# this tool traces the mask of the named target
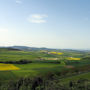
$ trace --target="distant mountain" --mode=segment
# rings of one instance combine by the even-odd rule
[[[30,49],[30,47],[24,46],[12,46],[11,48],[17,49],[24,50],[26,51]]]
[[[1,47],[0,48],[8,48],[20,50],[29,51],[38,51],[43,50],[54,51],[67,52],[90,52],[90,50],[85,50],[73,49],[59,49],[47,48],[43,47],[39,48],[35,47],[21,46],[16,46],[4,47],[3,46]]]
[[[0,51],[8,51],[6,50],[11,51],[22,51],[19,49],[12,48],[10,47],[0,47]]]
[[[11,48],[22,50],[27,51],[31,51],[44,50],[56,50],[56,49],[44,48],[31,47],[25,46],[12,46]]]
[[[31,51],[44,50],[51,50],[49,51],[54,50],[60,50],[58,49],[54,49],[42,47],[42,48],[33,47],[23,46],[13,46],[3,47],[4,46],[0,47],[1,48],[9,48],[21,50],[27,51]]]

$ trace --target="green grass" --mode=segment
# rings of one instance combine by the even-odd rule
[[[31,77],[39,75],[45,75],[46,73],[53,72],[53,73],[60,72],[62,70],[64,70],[64,66],[66,65],[67,62],[67,65],[79,66],[82,65],[90,64],[90,60],[85,61],[85,60],[78,61],[80,63],[77,63],[77,61],[69,61],[63,59],[67,56],[68,58],[69,56],[76,57],[80,57],[84,54],[83,53],[71,52],[63,52],[65,53],[61,56],[62,55],[51,55],[44,53],[43,53],[39,51],[17,51],[4,49],[0,49],[0,61],[18,61],[22,59],[26,59],[32,61],[33,61],[33,63],[25,64],[15,64],[16,66],[20,68],[20,70],[14,71],[4,71],[0,72],[0,82],[3,81],[14,80],[20,77],[26,77],[30,76]],[[89,78],[90,73],[86,74],[83,74],[79,76],[79,75],[66,78],[62,79],[63,82],[68,82],[68,81],[84,77]],[[62,59],[58,60],[59,61],[62,63],[58,64],[60,63],[56,64],[57,61],[55,60],[47,60],[43,61],[43,60],[41,61],[37,59],[42,58],[47,58],[45,57],[50,58],[55,58],[57,57]]]
[[[57,70],[59,71],[60,69],[61,68],[57,69],[57,67],[61,67],[65,65],[65,64],[63,61],[61,64],[51,63],[52,62],[58,62],[56,61],[51,60],[41,61],[37,61],[38,59],[38,57],[57,57],[54,55],[55,56],[51,55],[50,55],[43,53],[42,53],[38,51],[29,51],[31,52],[27,51],[17,51],[5,49],[0,49],[0,61],[18,61],[22,59],[25,59],[33,61],[33,63],[27,64],[15,64],[16,66],[20,68],[20,70],[14,71],[8,71],[0,72],[0,78],[1,82],[2,80],[4,81],[12,79],[14,76],[14,79],[21,77],[25,77],[30,76],[32,77],[38,75],[38,74],[42,75],[40,74],[45,74],[46,72],[51,71],[53,72]]]
[[[25,59],[32,60],[36,59],[38,54],[36,54],[32,52],[18,51],[5,51],[7,52],[3,51],[1,52],[0,53],[0,61],[4,60],[5,61],[15,61],[13,60],[17,61],[21,59]]]
[[[14,75],[12,71],[0,71],[0,82],[4,82],[10,80],[15,80],[17,77],[15,74]]]
[[[14,65],[20,68],[20,70],[12,71],[0,71],[0,82],[4,81],[2,82],[8,81],[12,79],[13,80],[17,79],[21,77],[29,77],[27,76],[33,77],[39,75],[45,75],[45,73],[53,71],[51,72],[55,72],[57,70],[58,71],[62,70],[63,64],[59,64],[45,63],[31,63],[29,64],[16,64]]]
[[[80,78],[85,79],[86,79],[90,80],[90,72],[86,73],[85,73],[77,75],[64,78],[60,80],[60,81],[64,83],[68,83],[70,81],[76,81],[80,79]]]
[[[46,70],[47,71],[52,68],[55,68],[59,66],[62,66],[64,64],[58,64],[44,63],[32,63],[30,64],[16,65],[17,67],[21,68],[21,69],[17,71],[13,71],[14,74],[20,76],[20,77],[23,76],[34,76],[38,74],[42,71],[44,70],[45,71]]]
[[[40,57],[57,57],[54,55],[50,55],[43,53],[42,53],[38,51],[29,51],[31,52],[27,51],[7,51],[3,50],[1,51],[0,49],[0,61],[3,61],[1,60],[6,61],[12,61],[16,60],[14,61],[18,60],[17,61],[21,59],[35,60],[39,59],[37,58]]]

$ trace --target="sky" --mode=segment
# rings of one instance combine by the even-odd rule
[[[0,46],[11,46],[16,45],[23,46],[38,47],[57,48],[62,48],[83,49],[90,49],[90,8],[90,0],[0,0]]]

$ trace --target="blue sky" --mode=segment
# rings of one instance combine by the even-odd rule
[[[7,46],[18,45],[38,47],[59,48],[65,48],[84,49],[90,49],[90,8],[90,0],[0,0],[0,46]]]

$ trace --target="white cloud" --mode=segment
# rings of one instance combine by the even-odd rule
[[[32,23],[46,23],[47,22],[46,18],[49,16],[44,14],[43,15],[39,14],[32,14],[34,15],[30,15],[28,18],[28,21]]]
[[[17,5],[18,4],[21,4],[23,2],[20,0],[16,0]]]

